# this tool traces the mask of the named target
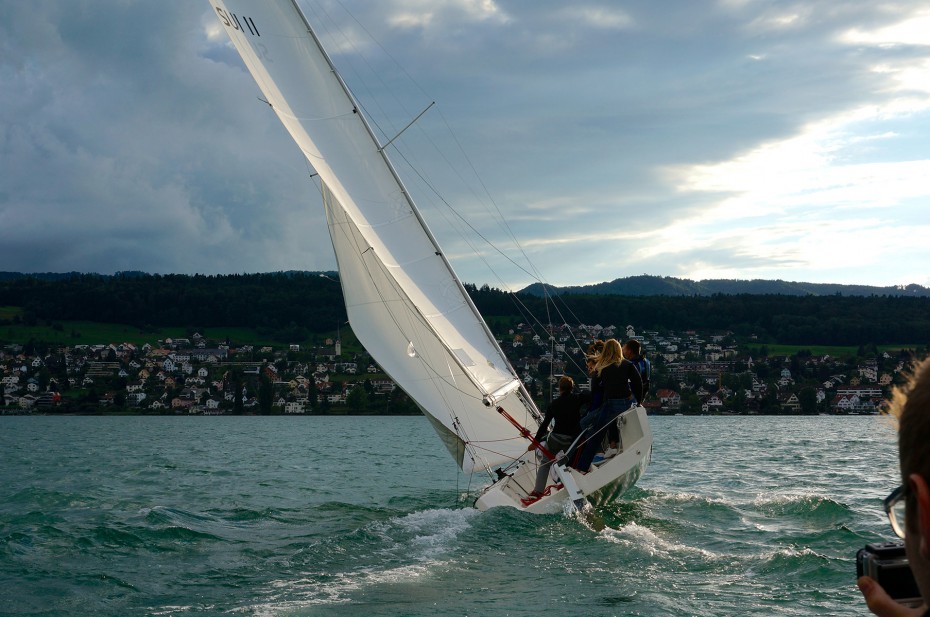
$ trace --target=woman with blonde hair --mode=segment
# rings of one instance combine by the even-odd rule
[[[617,417],[632,406],[637,401],[642,399],[642,381],[638,371],[632,363],[624,358],[621,345],[616,339],[610,339],[604,342],[603,350],[597,355],[592,371],[592,399],[601,401],[599,407],[590,411],[581,421],[581,427],[586,430],[584,448],[574,467],[587,473],[608,427],[615,426]]]

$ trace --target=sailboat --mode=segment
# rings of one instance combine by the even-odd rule
[[[382,144],[297,3],[292,0],[209,0],[212,8],[263,94],[320,179],[323,205],[337,261],[349,322],[358,339],[382,369],[417,403],[464,474],[486,472],[491,483],[479,492],[474,504],[480,510],[504,505],[538,513],[576,510],[614,500],[637,481],[651,456],[652,438],[644,408],[636,406],[620,418],[622,451],[585,474],[566,466],[564,458],[551,466],[554,477],[544,497],[529,501],[539,463],[528,447],[543,417],[467,292],[409,194]]]

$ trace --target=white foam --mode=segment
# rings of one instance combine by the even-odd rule
[[[758,493],[748,494],[743,499],[718,497],[686,492],[673,492],[649,495],[641,501],[650,505],[657,504],[664,505],[677,503],[681,504],[694,502],[725,506],[735,508],[749,506],[757,507],[771,505],[784,505],[796,503],[802,503],[808,500],[815,502],[829,501],[830,497],[812,492],[800,493],[773,493],[766,490]]]
[[[697,502],[721,505],[733,505],[733,503],[723,498],[684,492],[676,492],[674,493],[664,493],[647,496],[643,501],[650,504],[658,503],[662,504],[675,503],[686,503]]]
[[[148,614],[153,616],[170,615],[177,615],[178,613],[191,612],[200,612],[206,610],[214,610],[216,607],[212,605],[206,606],[169,606],[162,606],[157,609],[150,608]]]
[[[409,543],[419,549],[419,558],[430,559],[438,557],[453,545],[458,535],[470,526],[469,520],[481,513],[475,509],[432,509],[411,513],[389,521],[387,525],[396,525],[402,531],[413,535],[412,539],[405,538],[402,546],[405,550],[409,549]],[[390,530],[384,530],[390,535]]]
[[[272,581],[268,600],[260,604],[241,607],[235,611],[263,616],[312,606],[350,603],[353,594],[371,586],[415,582],[429,579],[433,573],[445,567],[449,562],[441,557],[453,547],[457,535],[469,528],[471,519],[481,513],[474,509],[431,509],[399,516],[374,525],[371,530],[379,535],[387,546],[376,552],[396,561],[395,552],[402,552],[402,558],[416,563],[389,568],[363,567],[353,572],[338,573],[324,581],[318,577]]]
[[[415,564],[380,570],[374,568],[338,574],[331,580],[322,581],[317,578],[310,578],[272,581],[271,585],[274,590],[264,603],[239,607],[231,612],[247,613],[259,616],[269,616],[313,606],[344,604],[352,601],[351,595],[367,587],[383,584],[398,584],[428,579],[432,572],[444,566],[445,562],[436,561]]]
[[[598,535],[609,542],[628,547],[632,547],[647,551],[651,556],[671,557],[675,555],[696,555],[709,560],[729,560],[730,556],[710,551],[706,549],[675,542],[671,542],[657,535],[648,528],[632,522],[617,529],[607,527]]]

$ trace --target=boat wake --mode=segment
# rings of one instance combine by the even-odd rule
[[[238,608],[235,612],[258,615],[270,615],[313,606],[355,603],[373,593],[382,597],[393,593],[411,593],[411,588],[446,570],[456,549],[458,536],[470,528],[472,519],[480,514],[477,510],[439,508],[394,515],[313,545],[298,549],[290,561],[295,577],[284,576],[272,580],[262,594],[263,601]]]

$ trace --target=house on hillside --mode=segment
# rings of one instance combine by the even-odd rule
[[[785,396],[779,396],[779,404],[784,411],[795,414],[800,413],[801,407],[799,399],[795,393],[791,393]]]
[[[663,408],[670,409],[678,409],[681,405],[681,398],[679,393],[669,389],[661,389],[656,392],[656,396]]]

